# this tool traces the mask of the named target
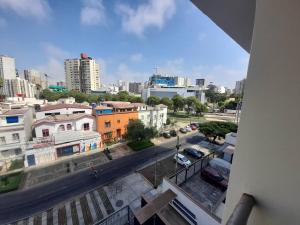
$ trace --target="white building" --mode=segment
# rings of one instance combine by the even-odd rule
[[[129,81],[126,81],[118,80],[118,83],[119,91],[125,91],[129,92]]]
[[[193,96],[197,98],[202,102],[200,103],[205,103],[206,101],[205,94],[203,89],[199,87],[162,87],[158,88],[147,88],[143,89],[142,93],[142,97],[145,102],[149,96],[156,96],[160,98],[166,97],[171,98],[176,95],[179,95],[185,98],[188,97]]]
[[[157,130],[161,130],[164,126],[166,124],[167,118],[167,106],[160,104],[154,107],[149,106],[142,103],[131,103],[136,106],[137,106],[138,116],[139,119],[143,122],[146,127],[153,127],[157,129]]]
[[[42,119],[48,116],[53,115],[63,115],[80,114],[84,113],[85,114],[91,115],[92,113],[92,108],[86,105],[80,104],[73,104],[59,103],[53,105],[49,104],[43,107],[38,111],[36,113],[36,119]]]
[[[15,59],[11,57],[2,55],[0,55],[0,78],[5,79],[14,79],[16,78],[16,74]]]
[[[11,110],[3,110],[0,114],[0,161],[4,161],[14,159],[23,155],[25,148],[25,144],[31,137],[31,127],[33,119],[33,112],[29,109],[15,109]]]
[[[90,94],[92,90],[96,90],[100,88],[100,73],[99,64],[97,64],[95,60],[85,54],[82,53],[80,59],[66,59],[64,63],[65,68],[66,86],[68,90],[75,90]]]
[[[93,116],[86,114],[73,114],[69,115],[63,115],[51,116],[38,120],[34,123],[34,127],[36,136],[33,141],[26,146],[25,161],[25,167],[40,165],[54,161],[62,157],[71,156],[75,154],[78,154],[95,150],[100,150],[101,144],[101,138],[99,133],[95,131],[95,119]]]
[[[28,69],[24,70],[24,78],[29,82],[38,86],[40,90],[46,89],[48,87],[48,83],[46,79],[44,79],[45,74],[37,70],[31,69]]]
[[[34,98],[36,95],[37,94],[36,85],[24,79],[18,77],[14,79],[5,79],[4,82],[4,91],[6,95],[6,96],[11,97],[21,96],[29,98]]]

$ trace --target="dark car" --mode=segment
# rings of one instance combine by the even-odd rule
[[[192,130],[197,130],[197,126],[196,126],[192,124],[190,126]]]
[[[204,153],[197,150],[193,148],[185,148],[184,151],[184,153],[198,159],[202,158],[204,155]]]
[[[176,137],[177,136],[177,132],[174,130],[172,130],[171,129],[170,134],[172,137]]]
[[[169,132],[163,132],[162,135],[164,138],[170,138],[171,136]]]
[[[194,126],[197,128],[199,128],[199,124],[197,123],[192,123],[189,125]]]
[[[186,134],[184,133],[188,133],[187,132],[186,128],[180,128],[179,130],[180,132]]]
[[[228,181],[214,169],[212,167],[208,166],[209,167],[204,168],[201,173],[202,178],[209,183],[220,188],[224,191],[228,188]]]

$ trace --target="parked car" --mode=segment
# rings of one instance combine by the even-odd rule
[[[190,128],[193,130],[197,130],[197,126],[196,126],[192,124],[191,123]]]
[[[177,136],[177,132],[174,130],[172,130],[171,129],[170,134],[172,137],[176,137]]]
[[[184,151],[184,153],[198,159],[202,158],[204,155],[204,153],[193,148],[185,148]]]
[[[162,135],[164,138],[171,138],[170,132],[163,132]]]
[[[189,160],[183,155],[179,153],[177,154],[179,155],[175,154],[174,157],[175,161],[181,165],[187,167],[191,165],[191,161]]]
[[[191,132],[192,130],[190,126],[186,126],[185,129],[188,131],[186,132]]]
[[[194,126],[197,128],[199,128],[199,123],[192,123],[189,125]]]
[[[208,166],[209,167],[204,168],[201,173],[202,178],[209,183],[215,186],[221,188],[224,192],[228,187],[228,180],[227,180],[222,176],[214,169],[212,167]]]
[[[179,130],[180,132],[186,134],[184,133],[188,133],[187,132],[186,128],[180,128]]]

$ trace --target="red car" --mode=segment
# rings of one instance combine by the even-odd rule
[[[201,173],[202,178],[209,183],[220,188],[224,191],[228,188],[228,181],[222,176],[214,169],[213,168],[208,166],[209,167],[204,168]]]
[[[191,129],[193,130],[197,130],[197,126],[196,126],[192,124],[191,126],[190,124]]]

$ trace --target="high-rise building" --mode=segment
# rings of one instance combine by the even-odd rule
[[[81,90],[82,92],[90,94],[91,92],[91,90],[96,90],[100,88],[99,69],[99,64],[97,64],[95,60],[90,57],[88,57],[84,54],[81,54],[80,65],[81,88]]]
[[[235,90],[234,88],[234,93],[238,95],[242,95],[244,91],[246,80],[247,79],[242,79],[244,80],[236,81]]]
[[[207,86],[205,85],[206,83],[205,84],[205,79],[201,78],[202,79],[196,79],[196,86],[203,87]]]
[[[65,67],[66,85],[68,90],[75,90],[90,94],[92,90],[96,90],[100,88],[100,77],[99,64],[97,64],[95,60],[85,54],[82,53],[80,59],[66,59],[64,65],[65,63]]]
[[[129,83],[129,92],[137,94],[140,94],[142,90],[142,83],[136,82],[133,82]]]
[[[118,80],[119,91],[125,91],[129,92],[129,82],[127,81]]]
[[[5,79],[4,85],[5,95],[9,97],[13,97],[20,96],[31,98],[36,97],[37,92],[35,84],[31,83],[27,80],[18,77],[14,79]]]
[[[24,78],[31,83],[37,85],[37,87],[41,90],[46,89],[48,87],[48,83],[46,79],[44,79],[44,75],[45,76],[42,72],[32,69],[28,69],[24,70]]]
[[[79,91],[81,90],[80,75],[80,60],[78,59],[66,59],[64,63],[65,68],[65,72],[66,86],[68,90],[75,90]]]
[[[14,79],[16,78],[16,74],[15,59],[11,57],[3,55],[0,55],[0,78],[5,79]]]

